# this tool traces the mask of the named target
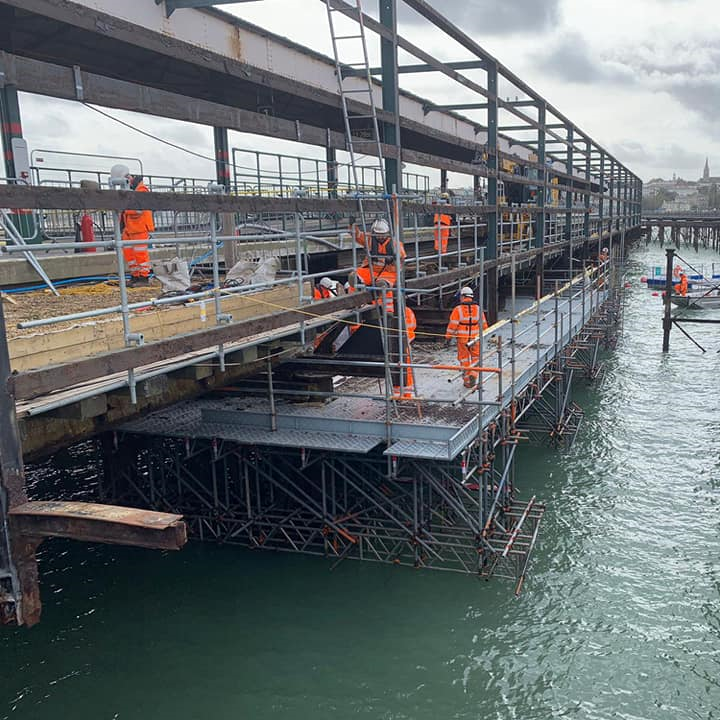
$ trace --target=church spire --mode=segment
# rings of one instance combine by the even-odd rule
[[[708,180],[710,176],[709,162],[709,158],[706,157],[706,162],[704,168],[703,174],[703,178],[704,180]]]

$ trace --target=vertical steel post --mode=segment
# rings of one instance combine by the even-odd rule
[[[613,245],[614,223],[616,215],[615,200],[616,189],[615,174],[615,161],[611,157],[610,162],[609,191],[609,233],[608,244],[609,254],[612,259],[613,253]]]
[[[295,242],[295,269],[297,277],[298,301],[298,305],[302,305],[304,300],[303,263],[303,249],[301,243],[301,238],[300,217],[299,213],[294,213],[294,220]],[[305,345],[305,320],[301,318],[300,325],[301,344]],[[353,257],[353,267],[357,266],[355,262],[355,257]],[[354,251],[355,243],[353,238],[353,253]]]
[[[487,151],[488,159],[488,204],[491,208],[488,214],[487,241],[486,260],[495,260],[498,256],[497,238],[498,228],[498,182],[497,178],[498,168],[497,143],[498,129],[498,79],[497,62],[488,61],[487,71],[488,109]],[[497,266],[487,271],[488,287],[488,320],[491,325],[497,321],[498,309],[498,275]]]
[[[335,148],[328,147],[326,149],[326,168],[327,176],[328,198],[337,198],[338,194],[338,166],[336,152]]]
[[[566,193],[566,200],[565,205],[566,209],[565,220],[565,238],[566,242],[570,241],[572,234],[572,217],[574,188],[575,186],[574,179],[566,179],[566,183],[569,183],[570,188]],[[566,164],[566,173],[572,177],[574,170],[573,166],[574,160],[574,132],[572,126],[567,126],[567,139],[569,143],[567,147]]]
[[[672,278],[675,250],[672,248],[666,248],[666,275],[664,305],[663,332],[663,337],[662,352],[669,352],[669,345],[670,333],[672,325],[671,308],[671,296],[673,291]]]
[[[511,256],[511,394],[512,422],[514,426],[515,419],[516,374],[516,327],[517,323],[516,310],[516,263],[515,252]]]
[[[541,100],[538,104],[538,139],[537,162],[540,167],[537,169],[538,177],[538,182],[536,194],[536,205],[537,209],[535,227],[534,248],[542,249],[545,244],[545,207],[547,195],[547,186],[548,176],[546,162],[546,104]],[[544,284],[544,252],[540,252],[536,257],[535,262],[536,276],[539,280],[537,286],[538,292],[536,300],[541,297]]]
[[[215,154],[216,172],[217,183],[225,188],[226,192],[230,192],[231,186],[229,148],[228,129],[223,127],[214,127],[213,130]]]
[[[605,153],[601,149],[600,154],[600,193],[598,214],[599,218],[599,231],[597,253],[598,257],[600,256],[604,240],[603,236],[604,232],[604,215],[605,189]]]
[[[30,182],[30,178],[18,177],[20,169],[16,167],[13,146],[13,140],[23,137],[21,118],[17,86],[10,84],[0,85],[0,134],[4,151],[5,177],[10,178],[16,178],[20,181],[26,180]],[[23,238],[30,239],[35,234],[32,228],[32,212],[23,210],[12,210],[10,213],[15,226]]]
[[[586,192],[584,196],[584,206],[585,210],[583,226],[583,240],[585,251],[583,254],[583,260],[587,259],[587,248],[589,247],[590,229],[591,184],[591,144],[589,140],[586,140],[585,151],[586,157],[585,170],[586,184],[587,182]]]
[[[219,269],[219,261],[216,226],[217,226],[218,217],[216,213],[210,213],[210,237],[212,261],[213,285],[213,294],[215,317],[215,324],[219,325],[229,320],[230,317],[222,313],[221,304]],[[219,368],[221,372],[225,372],[225,355],[223,343],[219,343],[218,348]]]
[[[124,265],[123,244],[120,227],[120,215],[117,211],[113,211],[114,241],[118,271],[118,275],[121,304],[121,313],[123,326],[125,345],[130,346],[132,339],[132,334],[130,324],[126,278]],[[132,404],[137,404],[137,398],[135,378],[135,372],[133,368],[128,371],[128,382]]]
[[[401,144],[398,105],[399,89],[398,85],[397,18],[396,0],[379,0],[379,15],[380,23],[392,32],[392,40],[381,38],[382,98],[384,111],[394,115],[393,122],[383,122],[383,137],[385,144],[396,147],[396,158],[385,158],[385,189],[389,194],[395,188],[401,189],[400,167],[401,163]]]
[[[573,212],[574,190],[575,185],[573,179],[568,179],[571,189],[566,192],[566,200],[565,205],[566,209],[565,222],[565,239],[568,244],[569,266],[569,307],[570,327],[572,328],[573,277],[574,266],[573,227]],[[574,131],[572,126],[567,126],[567,138],[570,144],[567,146],[566,165],[566,173],[572,176],[574,172]]]

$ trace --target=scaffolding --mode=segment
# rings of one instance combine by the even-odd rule
[[[581,372],[578,345],[597,338],[597,349],[611,347],[618,329],[618,315],[609,262],[572,278],[523,310],[513,308],[509,317],[486,332],[493,340],[482,353],[483,376],[477,388],[468,391],[458,382],[462,369],[430,337],[411,365],[417,379],[419,397],[391,405],[382,361],[341,359],[345,381],[338,382],[334,361],[311,355],[268,370],[254,382],[225,390],[220,395],[172,407],[127,424],[107,439],[103,500],[183,513],[193,534],[200,539],[261,549],[323,555],[334,562],[357,559],[511,579],[520,593],[537,539],[545,506],[535,498],[522,499],[515,475],[515,456],[522,441],[534,440],[568,448],[579,430],[583,412],[572,400],[572,387],[577,378],[597,379],[593,364]],[[322,391],[285,382],[312,373],[314,389],[323,373],[329,382]],[[407,366],[397,359],[397,370]]]

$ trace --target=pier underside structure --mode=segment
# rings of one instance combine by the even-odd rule
[[[665,213],[645,214],[642,219],[641,231],[646,243],[657,242],[661,245],[674,246],[678,249],[685,248],[691,248],[697,251],[701,248],[720,251],[720,212],[715,211],[688,213]]]
[[[0,617],[3,622],[33,624],[40,614],[35,549],[45,536],[176,549],[190,536],[252,547],[322,554],[336,562],[353,558],[511,578],[520,592],[545,508],[537,497],[524,498],[514,461],[524,442],[537,441],[567,448],[582,425],[583,413],[571,396],[574,382],[601,380],[603,351],[613,347],[621,325],[621,283],[615,269],[639,231],[642,184],[636,176],[544,98],[423,0],[401,1],[463,52],[456,62],[441,62],[397,32],[397,1],[382,0],[378,20],[364,13],[361,1],[325,0],[317,5],[331,20],[334,60],[211,7],[145,0],[119,6],[110,0],[0,0],[0,104],[6,172],[0,187],[0,228],[8,243],[0,261],[5,287],[26,283],[17,272],[20,258],[46,285],[94,269],[117,273],[117,306],[24,320],[18,329],[38,334],[0,339]],[[211,184],[201,179],[148,176],[150,193],[109,190],[107,173],[24,161],[18,91],[61,97],[98,111],[98,106],[136,111],[213,127],[215,172]],[[123,251],[143,241],[122,239],[121,212],[150,209],[155,214],[154,260],[185,253],[195,260],[200,284],[175,297],[131,300],[123,267]],[[90,437],[102,444],[104,477],[99,505],[27,496],[22,461]],[[326,300],[315,299],[314,287],[324,275],[344,284],[366,260],[349,226],[367,230],[376,219],[390,221],[399,272],[390,289],[371,284]],[[470,285],[491,326],[477,341],[480,360],[470,372],[442,342],[450,310],[464,285]],[[232,129],[324,149],[324,158],[292,157],[298,170],[287,174],[288,157],[278,155],[276,172],[256,153],[250,171],[228,139]],[[431,72],[470,93],[473,103],[419,97],[400,88],[400,77]],[[240,259],[255,267],[270,260],[274,277],[227,285],[225,275]],[[95,243],[77,243],[73,232],[83,213],[99,228]],[[448,172],[473,190],[438,206],[448,187]],[[407,306],[417,316],[417,337],[412,343],[402,311]],[[361,38],[362,62],[336,43]],[[72,264],[64,254],[92,248],[99,252]],[[439,192],[431,190],[428,172],[440,172]],[[368,35],[381,51],[368,59]],[[468,371],[482,381],[466,388]],[[101,189],[78,186],[89,178]]]

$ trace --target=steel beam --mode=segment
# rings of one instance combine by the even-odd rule
[[[175,10],[189,8],[208,8],[217,5],[252,2],[256,2],[258,0],[155,0],[156,4],[160,4],[164,1],[166,10],[166,17],[170,17]]]
[[[452,70],[483,69],[487,66],[484,61],[478,60],[470,61],[448,62],[444,64]],[[408,65],[398,66],[397,72],[401,74],[408,74],[430,72],[437,72],[436,68],[428,64],[414,64]],[[365,71],[347,67],[343,69],[343,75],[346,77],[360,76],[364,77]],[[382,67],[374,67],[370,69],[370,75],[382,75]]]
[[[401,191],[401,175],[399,170],[401,151],[401,145],[398,100],[399,96],[398,77],[397,26],[397,15],[396,0],[379,0],[379,15],[381,24],[390,31],[392,40],[381,37],[382,88],[383,111],[392,115],[393,121],[383,121],[383,140],[386,145],[390,145],[396,148],[395,157],[384,157],[385,181],[386,192]]]
[[[539,167],[538,171],[540,178],[543,182],[539,184],[536,193],[536,204],[540,212],[536,216],[534,246],[539,249],[544,245],[545,231],[545,215],[544,211],[546,199],[546,194],[545,181],[547,177],[545,140],[546,110],[544,103],[539,103],[538,108],[538,119],[540,127],[538,131],[538,137],[537,162]],[[542,261],[538,269],[542,270]],[[542,286],[540,289],[542,295]]]
[[[214,127],[213,129],[216,165],[216,173],[217,183],[223,186],[229,193],[231,185],[228,128]]]

